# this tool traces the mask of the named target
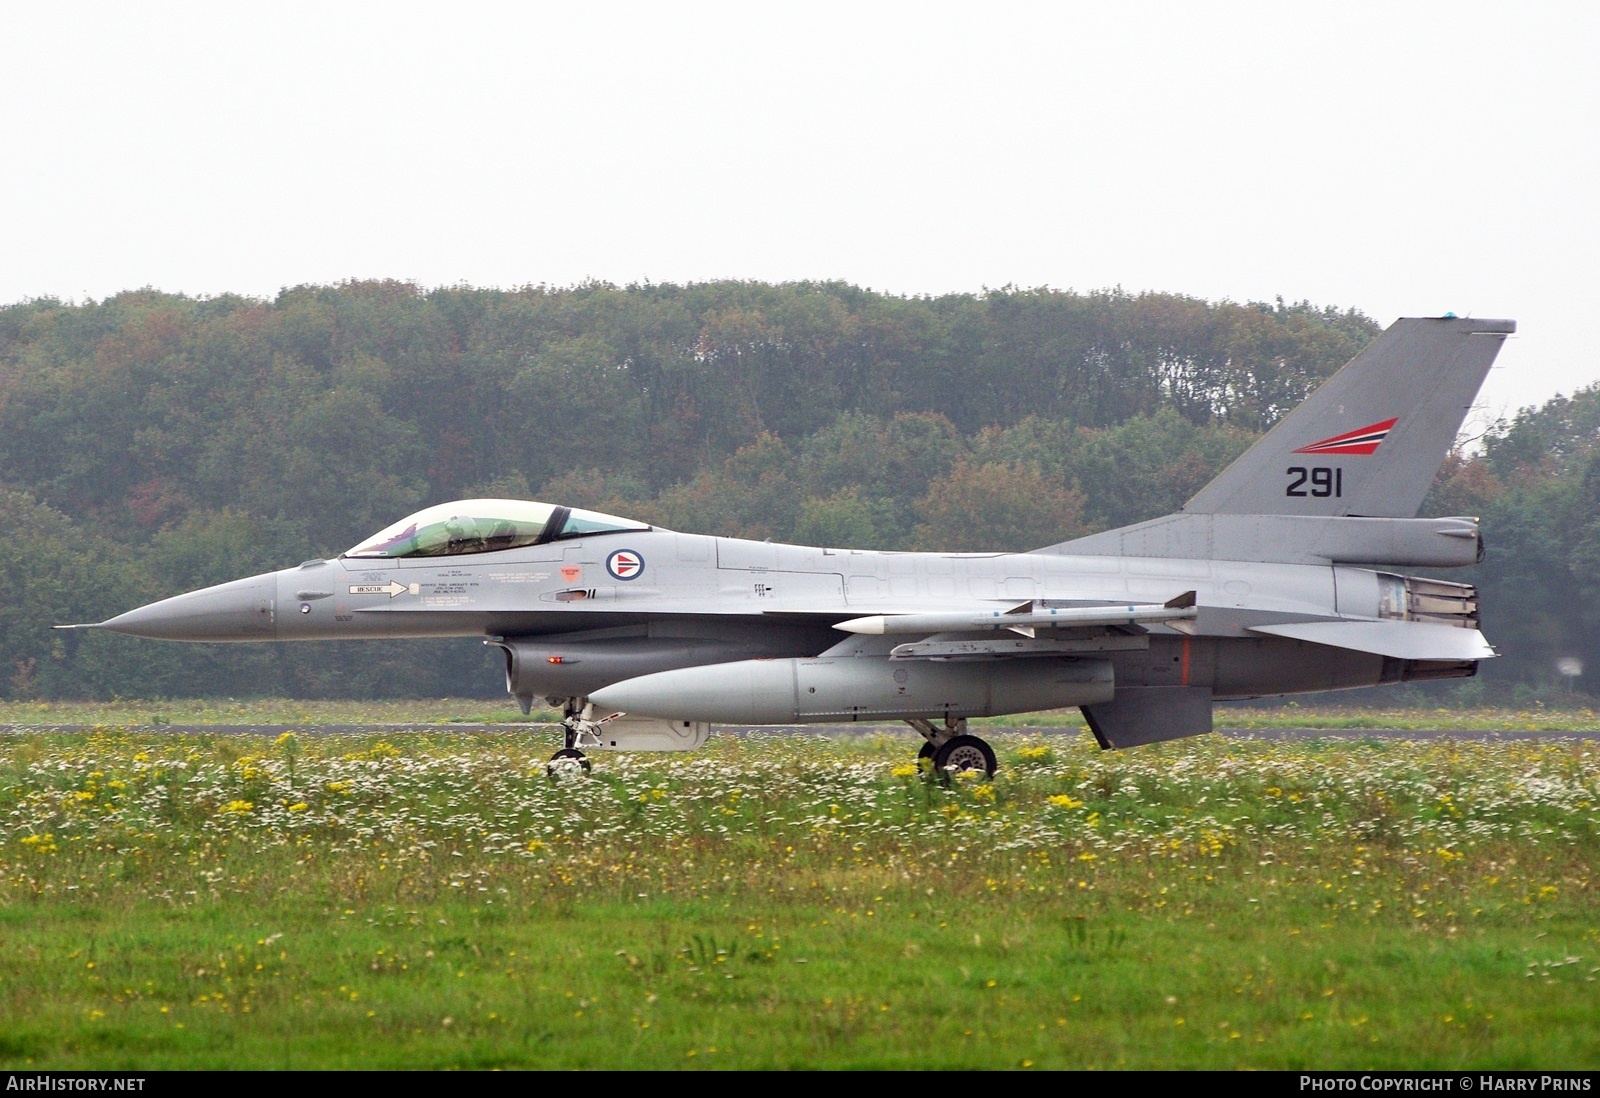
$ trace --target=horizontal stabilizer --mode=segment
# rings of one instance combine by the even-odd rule
[[[1479,631],[1443,624],[1395,620],[1391,621],[1325,621],[1253,626],[1250,631],[1406,660],[1447,661],[1480,660],[1494,657],[1496,653]]]
[[[1212,691],[1206,687],[1157,686],[1117,688],[1112,701],[1083,706],[1081,711],[1102,749],[1127,748],[1212,732]]]

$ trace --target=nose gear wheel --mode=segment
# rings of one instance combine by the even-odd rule
[[[575,766],[585,774],[591,773],[592,763],[583,752],[575,748],[564,748],[554,753],[547,765],[547,775],[554,777],[566,770]]]

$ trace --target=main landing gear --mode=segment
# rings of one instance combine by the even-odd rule
[[[592,763],[581,748],[585,746],[598,747],[600,743],[597,724],[592,720],[592,707],[586,704],[580,705],[578,699],[568,699],[563,708],[564,714],[562,724],[564,735],[564,747],[552,755],[547,765],[547,774],[552,777],[574,769],[581,769],[583,774],[591,773]]]
[[[918,762],[925,775],[931,774],[948,784],[951,772],[981,771],[985,776],[992,778],[997,769],[997,761],[993,750],[987,742],[966,732],[967,722],[964,717],[948,721],[942,726],[936,726],[928,720],[912,719],[906,722],[924,737],[926,741],[918,752]]]

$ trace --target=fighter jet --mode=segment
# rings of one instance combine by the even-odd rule
[[[1022,553],[917,553],[806,547],[671,531],[633,520],[544,502],[476,498],[427,507],[340,554],[162,600],[86,628],[193,642],[476,636],[504,651],[506,687],[527,713],[537,698],[560,710],[562,743],[551,765],[589,769],[588,751],[695,749],[717,724],[749,726],[901,720],[921,734],[927,773],[996,772],[993,748],[968,730],[969,718],[1079,706],[1102,749],[1126,748],[1210,732],[1214,701],[1470,676],[1494,652],[1480,631],[1475,587],[1402,572],[1473,565],[1484,551],[1475,517],[1414,517],[1513,321],[1443,318],[1400,319],[1173,515]]]

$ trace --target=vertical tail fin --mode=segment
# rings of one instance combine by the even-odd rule
[[[1184,512],[1206,514],[1399,517],[1415,516],[1506,336],[1515,331],[1514,321],[1447,318],[1399,319],[1185,505]]]

